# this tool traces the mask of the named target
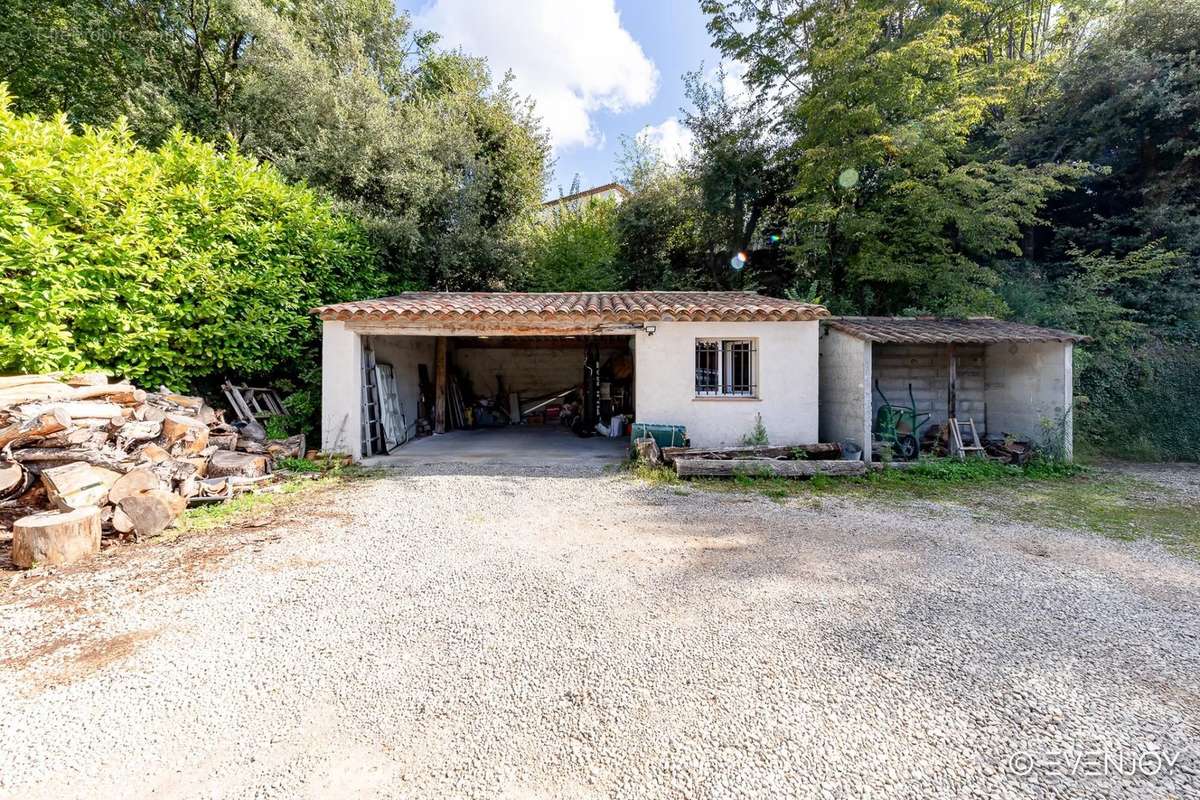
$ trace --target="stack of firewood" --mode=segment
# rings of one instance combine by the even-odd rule
[[[0,377],[0,504],[34,510],[49,509],[27,520],[47,542],[57,524],[73,530],[82,524],[98,549],[100,528],[138,537],[154,535],[175,522],[189,502],[210,502],[227,497],[270,474],[273,458],[304,455],[303,437],[267,443],[263,427],[255,422],[236,425],[224,422],[223,413],[208,406],[202,398],[175,394],[164,388],[157,392],[144,391],[126,382],[112,382],[104,375],[88,374],[72,376],[30,375]],[[14,523],[14,562],[18,557],[18,534],[25,519]]]

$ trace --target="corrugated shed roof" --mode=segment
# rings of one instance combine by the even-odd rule
[[[963,319],[922,317],[831,317],[824,322],[828,327],[868,341],[884,343],[926,343],[930,344],[1064,341],[1077,342],[1086,341],[1087,337],[1070,332],[991,318],[967,318]]]
[[[590,292],[586,293],[446,292],[411,292],[392,297],[327,305],[312,310],[324,320],[428,321],[432,323],[477,322],[520,322],[559,321],[580,323],[674,321],[808,321],[828,317],[828,312],[823,306],[762,296],[752,292]]]

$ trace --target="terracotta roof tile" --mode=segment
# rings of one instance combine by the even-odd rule
[[[1086,341],[1087,337],[1074,333],[992,318],[968,318],[964,319],[921,317],[831,317],[823,322],[828,327],[868,341],[884,343],[979,343],[1065,341],[1077,342]]]
[[[829,316],[823,306],[762,296],[752,292],[591,292],[587,293],[443,292],[410,292],[393,297],[326,305],[312,310],[323,320],[395,320],[441,322],[517,322],[560,321],[584,323],[670,321],[795,321],[814,320]]]

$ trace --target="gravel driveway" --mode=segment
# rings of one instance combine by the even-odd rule
[[[367,481],[297,503],[272,523],[127,549],[55,575],[0,573],[0,765],[0,795],[7,797],[781,797],[1200,797],[1200,566],[1143,545],[979,521],[963,508],[875,506],[845,499],[778,503],[756,496],[710,493],[564,468],[545,474],[471,474],[443,468]]]

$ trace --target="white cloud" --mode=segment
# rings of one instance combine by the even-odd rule
[[[591,115],[601,109],[618,112],[648,104],[657,92],[659,71],[628,31],[623,28],[613,0],[436,0],[415,16],[417,27],[441,34],[443,47],[460,47],[469,54],[486,57],[497,77],[512,69],[517,90],[534,98],[555,148],[578,146],[598,147],[603,140]]]
[[[733,103],[741,103],[750,99],[751,93],[744,81],[746,66],[740,62],[733,61],[721,63],[724,70],[724,75],[721,82],[726,98]],[[717,71],[714,69],[714,78]]]
[[[678,165],[692,154],[693,138],[691,131],[672,116],[657,125],[645,126],[635,136],[639,143],[650,146],[657,150],[665,162]]]

